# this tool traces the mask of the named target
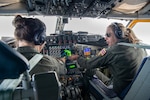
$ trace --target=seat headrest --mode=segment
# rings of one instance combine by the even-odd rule
[[[2,41],[0,39],[0,79],[14,79],[19,77],[20,75],[21,74],[28,69],[29,69],[29,63],[27,59],[17,51],[15,50],[11,47]]]

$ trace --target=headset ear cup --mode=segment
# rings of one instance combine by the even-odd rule
[[[44,43],[46,39],[46,35],[44,31],[42,33],[38,32],[40,33],[35,34],[34,39],[34,44],[36,45],[40,45]]]
[[[123,38],[123,34],[124,35],[122,31],[118,25],[118,23],[113,23],[114,27],[114,32],[116,37],[119,39]]]
[[[119,29],[117,30],[118,36],[119,38],[123,38],[123,34],[121,29]]]
[[[38,40],[39,35],[38,37],[39,34],[35,34],[34,37],[34,44],[36,45],[37,44],[39,39]]]
[[[40,35],[40,44],[42,44],[46,41],[46,37],[45,32],[44,35],[43,33],[41,37]]]

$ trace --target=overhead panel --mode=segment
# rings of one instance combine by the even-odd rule
[[[118,0],[33,0],[31,1],[34,7],[38,14],[39,13],[47,15],[58,15],[70,17],[95,17],[103,15],[109,13],[109,12],[114,5],[114,3]]]

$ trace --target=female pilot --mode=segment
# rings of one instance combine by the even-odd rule
[[[36,54],[40,54],[40,53],[44,46],[46,42],[45,43],[46,37],[46,27],[44,23],[38,19],[36,18],[26,18],[19,15],[18,15],[14,18],[13,23],[13,24],[15,28],[14,35],[17,41],[17,45],[18,45],[17,51],[18,51],[23,55],[29,60]],[[66,72],[65,63],[65,59],[62,58],[61,60],[50,56],[44,55],[43,57],[38,63],[30,72],[31,76],[32,75],[36,73],[52,71],[56,71],[58,75],[59,74],[65,74]]]
[[[82,67],[83,67],[87,69],[91,69],[98,68],[99,65],[101,69],[102,68],[109,68],[110,72],[112,75],[112,80],[102,74],[100,73],[102,72],[96,72],[96,73],[101,80],[105,83],[109,83],[108,86],[112,83],[113,89],[118,95],[119,96],[122,91],[130,84],[134,77],[136,73],[138,68],[140,65],[143,58],[146,54],[145,54],[143,49],[132,47],[122,45],[118,45],[116,44],[120,42],[131,43],[139,43],[139,41],[131,29],[124,27],[123,24],[119,23],[113,23],[108,26],[106,31],[106,35],[105,39],[108,45],[108,48],[106,49],[102,49],[104,50],[100,52],[103,53],[89,59],[88,60],[78,55],[74,55],[70,56],[69,60],[77,60],[77,61],[81,68]],[[112,82],[109,82],[110,81]]]

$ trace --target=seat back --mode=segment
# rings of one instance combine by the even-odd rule
[[[130,89],[135,80],[138,76],[146,61],[148,57],[145,57],[142,62],[137,72],[137,73],[134,78],[132,82],[124,89],[120,95],[120,98],[123,99],[126,95]]]
[[[146,57],[143,61],[140,68],[138,73],[137,74],[137,75],[134,80],[131,86],[130,87],[129,91],[127,93],[124,98],[124,100],[149,100],[150,98],[150,93],[149,95],[150,91],[150,84],[149,86],[150,78],[150,57]]]
[[[18,52],[10,47],[10,46],[1,41],[0,42],[0,79],[12,79],[19,78],[20,74],[21,74],[28,69],[29,69],[29,64],[27,59]]]
[[[60,98],[60,84],[58,80],[58,78],[56,72],[52,71],[48,72],[36,74],[34,74],[32,78],[33,82],[33,86],[35,94],[35,96],[36,100],[44,100],[42,99],[47,100],[59,100]]]

